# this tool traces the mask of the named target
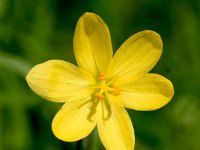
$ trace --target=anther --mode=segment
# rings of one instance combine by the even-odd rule
[[[99,79],[101,80],[105,80],[105,73],[101,72],[99,75]]]
[[[115,91],[114,89],[113,94],[117,96],[120,95],[120,89],[119,88],[115,88]]]
[[[102,100],[104,97],[101,93],[97,93],[96,96],[98,100]]]

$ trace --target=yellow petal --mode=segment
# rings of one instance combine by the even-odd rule
[[[107,66],[112,57],[112,47],[110,35],[109,31],[106,25],[100,17],[95,14],[91,13],[85,13],[84,15],[80,17],[77,24],[74,37],[74,43],[73,43],[76,60],[79,66],[80,67],[91,72],[93,76],[97,76],[100,72],[105,72]]]
[[[89,89],[88,86],[94,83],[94,79],[90,75],[85,73],[85,71],[81,70],[77,67],[67,62],[59,60],[51,60],[38,65],[37,65],[31,69],[26,78],[28,84],[33,91],[42,97],[51,101],[59,102],[63,102],[76,100],[85,98],[89,96],[93,91],[93,89]]]
[[[110,105],[111,114],[110,114],[108,118],[105,119],[104,115],[101,114],[103,114],[102,110],[106,111],[106,109],[107,109],[105,105],[103,105],[104,109],[99,109],[103,107],[101,106],[102,100],[101,101],[99,104],[98,109],[98,114],[97,125],[100,138],[103,144],[107,150],[133,150],[135,141],[134,132],[132,124],[127,112],[126,111],[119,100],[115,97],[111,95],[108,95],[108,101]]]
[[[125,107],[137,110],[154,110],[159,108],[167,104],[171,99],[173,97],[174,91],[172,83],[167,79],[160,75],[154,74],[147,74],[147,75],[140,79],[128,85],[122,86],[121,88],[121,92],[119,96],[122,101],[122,102]]]
[[[68,141],[68,142],[72,141],[76,141],[81,139],[89,135],[92,131],[96,125],[96,122],[95,122],[88,118],[89,115],[91,110],[91,103],[86,103],[87,100],[83,101],[84,100],[78,100],[80,101],[69,102],[64,104],[64,105],[59,111],[54,118],[52,124],[52,129],[55,136],[60,139],[64,141]]]
[[[125,41],[116,53],[111,61],[108,68],[107,75],[108,80],[112,80],[114,86],[124,85],[134,81],[134,80],[138,79],[143,76],[151,70],[155,65],[159,59],[161,55],[162,51],[162,41],[160,37],[160,35],[153,31],[146,30],[138,33],[130,37],[129,39]]]

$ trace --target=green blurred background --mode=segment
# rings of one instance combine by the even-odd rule
[[[75,62],[72,45],[73,34],[77,20],[85,11],[94,12],[101,16],[108,26],[110,30],[112,38],[113,46],[115,50],[130,36],[135,33],[147,29],[154,30],[160,34],[163,40],[164,48],[163,54],[159,62],[152,71],[163,75],[168,78],[173,82],[175,89],[175,96],[167,106],[155,111],[148,112],[128,111],[133,122],[136,136],[136,150],[200,150],[200,41],[200,0],[94,0],[0,0],[0,150],[104,150],[96,131],[90,136],[81,141],[72,143],[63,142],[54,137],[51,130],[51,121],[61,105],[49,102],[44,100],[32,92],[26,83],[25,77],[29,69],[36,64],[52,59],[61,59],[66,60],[75,64]]]

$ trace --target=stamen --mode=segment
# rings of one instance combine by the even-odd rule
[[[105,78],[105,73],[101,72],[99,75],[99,79],[101,80],[105,80],[106,76]]]
[[[115,91],[114,89],[113,94],[117,96],[120,95],[120,89],[119,88],[115,88]]]

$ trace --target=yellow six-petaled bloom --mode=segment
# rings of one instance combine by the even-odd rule
[[[76,27],[73,44],[74,48],[75,57],[79,67],[67,62],[60,60],[51,60],[35,66],[31,69],[26,78],[28,84],[35,93],[48,100],[55,102],[66,102],[55,116],[52,123],[52,129],[55,136],[64,141],[77,141],[89,135],[96,126],[101,140],[106,149],[111,150],[133,150],[135,142],[133,126],[127,112],[124,107],[136,110],[155,110],[167,104],[174,94],[173,85],[169,80],[158,74],[148,73],[155,65],[161,56],[163,45],[159,34],[153,31],[147,30],[137,33],[126,40],[113,56],[112,46],[109,31],[106,25],[100,17],[92,13],[85,13],[79,20]]]

